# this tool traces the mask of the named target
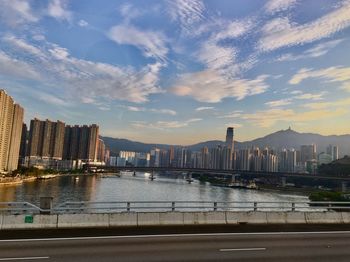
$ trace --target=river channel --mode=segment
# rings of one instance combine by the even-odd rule
[[[0,202],[15,201],[26,201],[37,205],[41,196],[52,196],[55,205],[68,201],[306,201],[307,197],[296,194],[273,191],[235,189],[210,185],[210,183],[194,180],[190,185],[182,175],[174,176],[156,175],[156,179],[152,181],[149,177],[149,173],[136,173],[135,177],[130,173],[123,173],[121,177],[96,175],[90,176],[64,176],[46,180],[38,180],[31,182],[27,182],[20,185],[8,186],[0,186]]]

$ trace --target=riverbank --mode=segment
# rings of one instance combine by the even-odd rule
[[[31,182],[36,180],[38,178],[36,177],[4,177],[0,178],[0,186],[5,186],[20,185],[25,182]]]

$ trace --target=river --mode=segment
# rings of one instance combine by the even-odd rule
[[[15,201],[26,201],[37,205],[41,196],[52,196],[54,200],[54,204],[62,203],[68,201],[157,201],[161,200],[166,201],[305,201],[308,197],[290,193],[286,193],[273,191],[234,189],[215,186],[195,180],[190,184],[181,176],[167,176],[157,175],[155,180],[151,181],[148,173],[136,173],[135,177],[130,173],[123,173],[121,177],[96,175],[90,176],[64,176],[46,180],[37,180],[33,182],[28,182],[15,186],[0,186],[0,202]]]

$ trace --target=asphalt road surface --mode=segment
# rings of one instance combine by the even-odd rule
[[[331,232],[290,232],[280,233],[276,232],[246,233],[217,233],[195,234],[113,236],[58,238],[24,239],[0,239],[0,261],[40,261],[44,262],[61,261],[87,262],[92,261],[100,262],[107,261],[255,261],[294,261],[300,262],[305,261],[350,261],[350,231]]]

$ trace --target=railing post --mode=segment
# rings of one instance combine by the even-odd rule
[[[130,212],[130,202],[127,202],[127,212]]]
[[[43,214],[50,214],[52,209],[53,203],[53,197],[40,197],[40,213]]]
[[[257,211],[258,209],[257,205],[259,204],[256,202],[254,202],[254,211]]]
[[[214,202],[214,211],[217,211],[217,202]]]
[[[295,210],[295,204],[296,203],[292,202],[292,212],[296,211]]]
[[[175,209],[175,202],[172,202],[172,210],[174,213]]]

